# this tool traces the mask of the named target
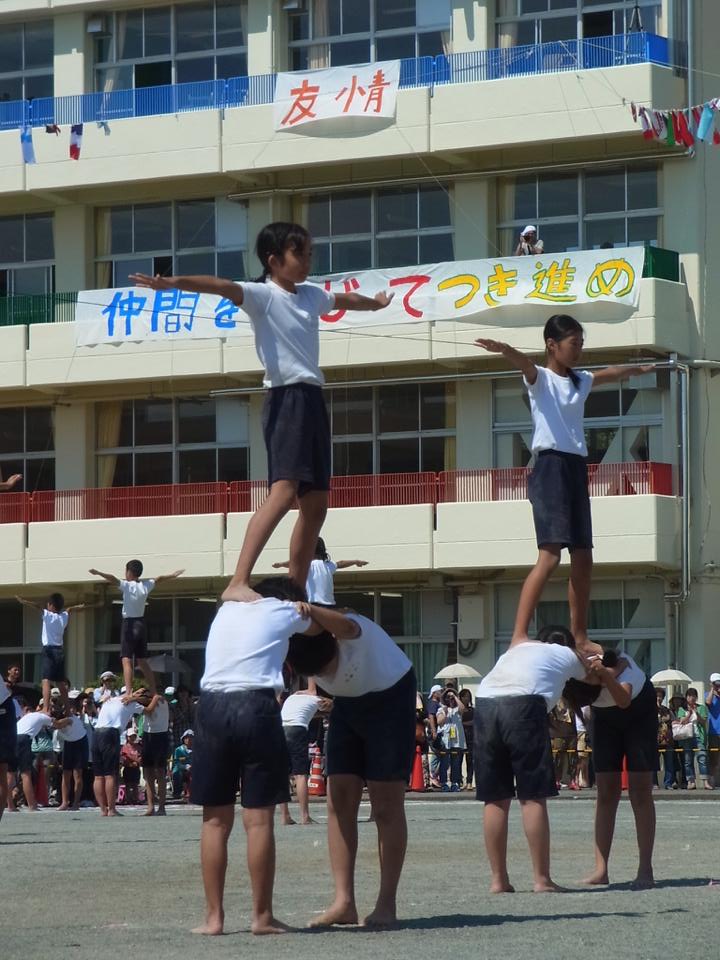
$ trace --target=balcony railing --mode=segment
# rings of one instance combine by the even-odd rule
[[[257,481],[176,484],[0,494],[0,524],[211,514],[246,513],[255,511],[267,494],[267,482]],[[527,468],[361,475],[332,478],[329,502],[330,508],[345,508],[490,501],[527,499]],[[589,465],[590,496],[626,496],[644,494],[673,495],[672,464],[647,462]]]
[[[16,129],[25,125],[40,127],[51,124],[65,125],[98,122],[110,122],[128,118],[165,115],[204,110],[221,110],[272,103],[275,90],[276,74],[269,74],[208,81],[27,100],[0,102],[0,130]],[[519,76],[585,69],[593,69],[640,63],[669,64],[669,50],[667,38],[643,32],[581,40],[571,40],[414,59],[401,60],[400,87],[432,87],[436,84],[475,82]]]

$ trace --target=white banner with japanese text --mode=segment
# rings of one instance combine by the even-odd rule
[[[355,66],[277,74],[274,102],[275,130],[293,129],[312,122],[346,117],[391,118],[395,116],[396,100],[400,77],[400,60],[395,60]]]
[[[328,290],[374,296],[380,289],[396,294],[388,308],[375,312],[336,310],[321,318],[321,329],[348,329],[436,321],[464,321],[495,326],[513,326],[542,322],[538,309],[546,319],[549,307],[554,312],[571,312],[578,305],[612,304],[624,310],[584,307],[582,319],[621,320],[637,308],[644,260],[644,248],[635,247],[537,256],[459,261],[413,267],[368,271],[316,281]],[[77,345],[163,340],[167,341],[218,338],[251,333],[249,318],[239,307],[224,298],[174,289],[155,291],[139,287],[79,292],[75,316]]]

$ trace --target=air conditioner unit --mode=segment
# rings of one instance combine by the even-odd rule
[[[107,35],[106,18],[96,16],[88,18],[86,29],[87,33],[95,36],[102,35]]]

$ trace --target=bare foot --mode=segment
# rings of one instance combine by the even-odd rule
[[[489,891],[492,894],[513,893],[515,892],[515,888],[508,882],[492,882]]]
[[[337,905],[333,904],[327,911],[311,920],[309,924],[310,928],[326,927],[336,925],[358,925],[358,914],[355,904]]]
[[[100,812],[101,816],[106,817],[108,816],[108,812],[107,808],[100,808]]]
[[[290,817],[281,820],[281,824],[284,826],[292,825],[296,825],[296,821]]]
[[[220,913],[219,915],[207,916],[205,923],[191,930],[191,933],[195,935],[214,936],[219,936],[223,934],[224,930],[224,913]]]
[[[148,808],[145,813],[144,816],[148,817],[156,815],[155,814],[154,808]]]
[[[607,872],[597,871],[581,881],[581,883],[585,885],[598,886],[609,885],[609,880]]]
[[[376,907],[363,921],[363,926],[378,929],[387,929],[397,925],[396,909]]]
[[[64,803],[55,808],[59,811],[66,811],[70,809],[69,803],[68,805]]]
[[[115,809],[111,809],[113,810],[108,810],[107,816],[112,817],[121,817],[125,815]]]
[[[71,812],[75,812],[79,810],[80,808],[79,804],[75,804],[75,802],[70,808]]]
[[[653,889],[655,885],[654,877],[652,873],[647,874],[640,874],[640,872],[632,883],[630,888],[635,891]]]
[[[309,817],[308,818],[301,821],[301,825],[309,825],[316,824],[319,822]]]
[[[538,893],[561,893],[568,892],[568,890],[558,885],[551,880],[547,879],[534,883],[533,888],[533,892]]]
[[[248,584],[235,584],[231,583],[221,595],[221,601],[251,602],[262,599],[260,595],[253,590]]]
[[[262,915],[253,919],[251,926],[251,932],[258,936],[283,934],[289,932],[292,928],[288,925],[277,920],[273,916]]]

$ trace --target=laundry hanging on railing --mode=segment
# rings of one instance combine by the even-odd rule
[[[20,128],[20,138],[22,157],[24,164],[36,164],[36,160],[33,142],[32,131],[32,126],[25,126]]]
[[[682,146],[692,149],[697,141],[708,143],[720,146],[720,130],[715,128],[715,118],[720,109],[720,98],[715,98],[704,103],[685,109],[654,110],[631,103],[630,108],[633,120],[641,125],[643,137],[648,140],[663,140],[670,146]]]

